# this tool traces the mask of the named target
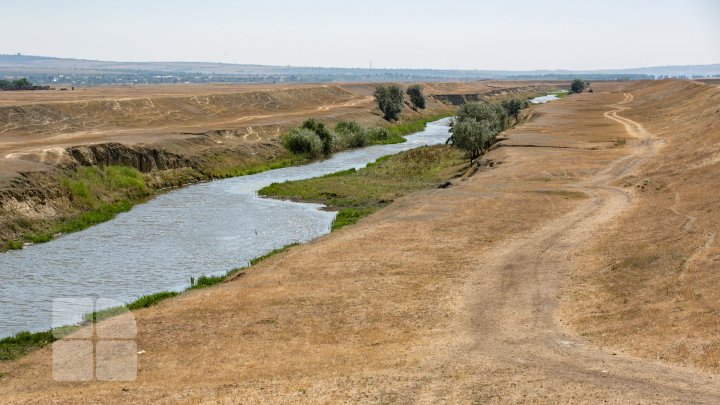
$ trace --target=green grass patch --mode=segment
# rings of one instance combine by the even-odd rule
[[[280,248],[271,251],[266,254],[250,260],[249,264],[252,266],[257,264],[262,261],[276,255],[289,249],[292,247],[299,245],[299,244],[300,243],[296,242],[284,246]]]
[[[206,288],[224,282],[229,274],[224,275],[216,276],[204,276],[206,275],[201,276],[196,279],[195,277],[191,277],[190,282],[190,286],[187,290],[199,289]]]
[[[165,291],[162,292],[146,295],[124,306],[113,307],[93,312],[83,316],[83,320],[89,322],[98,322],[127,312],[150,307],[163,301],[174,297],[180,294],[179,292]]]
[[[23,248],[25,244],[21,241],[15,240],[11,240],[6,243],[6,249],[9,250],[19,250]]]
[[[15,359],[23,356],[31,351],[41,348],[57,340],[52,331],[33,333],[25,331],[26,332],[21,332],[11,337],[0,339],[0,361],[6,361]]]
[[[339,210],[338,215],[333,225],[333,230],[355,223],[361,218],[374,212],[400,197],[422,189],[433,188],[453,177],[467,166],[462,152],[446,145],[439,145],[414,149],[382,158],[360,170],[347,170],[311,179],[281,183],[274,183],[260,190],[258,194],[269,197],[326,204],[330,209]]]
[[[47,224],[40,227],[41,231],[24,234],[21,241],[14,241],[7,244],[8,248],[22,248],[22,241],[34,243],[44,243],[53,239],[55,235],[79,231],[114,218],[119,213],[129,211],[135,203],[143,201],[152,194],[151,188],[147,186],[144,175],[134,168],[124,166],[90,167],[83,166],[66,172],[60,179],[60,184],[67,194],[72,204],[80,213],[55,223]]]
[[[208,175],[213,178],[225,178],[243,176],[256,174],[272,170],[309,163],[312,159],[308,156],[304,155],[299,155],[289,154],[282,157],[266,162],[260,162],[241,166],[226,168],[215,168],[207,171]]]
[[[350,208],[340,209],[337,215],[332,224],[331,228],[333,231],[341,228],[345,226],[354,224],[362,218],[370,215],[375,212],[381,208],[381,206],[369,206],[371,207]]]

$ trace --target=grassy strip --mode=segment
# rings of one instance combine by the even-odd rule
[[[47,331],[38,333],[21,332],[11,337],[0,339],[0,361],[6,361],[21,357],[33,350],[43,347],[57,340],[52,331]]]
[[[264,255],[258,257],[254,259],[250,260],[249,264],[252,266],[257,264],[260,262],[269,258],[285,251],[295,246],[299,245],[300,244],[296,242],[287,245],[283,247],[273,250]]]
[[[436,146],[418,148],[382,158],[360,170],[347,170],[316,178],[282,183],[274,183],[260,190],[258,194],[269,197],[321,203],[339,212],[333,225],[334,230],[353,223],[387,205],[397,198],[419,190],[436,187],[454,176],[467,166],[462,152],[448,146],[440,145]]]
[[[268,171],[287,167],[300,165],[308,163],[312,160],[309,156],[302,155],[289,154],[272,160],[268,162],[263,162],[252,164],[248,166],[242,166],[227,168],[219,168],[208,170],[207,173],[211,178],[226,178],[257,174]]]

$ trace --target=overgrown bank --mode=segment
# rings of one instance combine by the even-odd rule
[[[260,190],[258,194],[268,197],[326,204],[329,209],[337,210],[338,214],[333,224],[333,230],[349,225],[389,204],[398,198],[419,190],[438,187],[450,179],[463,173],[467,166],[462,152],[449,146],[441,145],[414,149],[382,158],[360,170],[352,169],[310,179],[280,183],[275,183]]]

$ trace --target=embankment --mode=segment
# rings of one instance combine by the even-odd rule
[[[638,172],[619,181],[617,186],[637,190],[632,207],[609,226],[585,252],[585,259],[594,265],[578,268],[577,276],[567,288],[570,293],[565,310],[577,331],[599,344],[645,357],[720,370],[720,220],[720,87],[695,82],[669,80],[631,88],[634,99],[621,114],[640,123],[663,144],[656,157],[642,165]]]

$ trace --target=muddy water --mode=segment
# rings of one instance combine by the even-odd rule
[[[427,125],[424,131],[407,137],[408,142],[394,145],[380,145],[336,154],[332,158],[316,163],[191,186],[162,195],[110,221],[77,233],[66,235],[46,244],[27,246],[24,250],[0,253],[0,338],[22,330],[39,331],[51,328],[52,300],[57,298],[100,297],[122,302],[129,302],[143,295],[165,290],[181,290],[187,287],[191,276],[222,274],[231,269],[245,265],[251,259],[293,242],[305,242],[329,232],[335,213],[321,210],[322,206],[258,198],[256,191],[274,182],[305,179],[352,168],[361,168],[380,157],[425,145],[443,143],[448,137],[448,118]],[[78,314],[65,314],[58,322],[72,325],[80,320]]]

